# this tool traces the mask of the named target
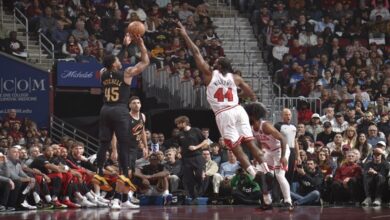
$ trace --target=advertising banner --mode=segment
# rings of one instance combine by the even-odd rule
[[[81,63],[68,61],[58,61],[57,66],[57,86],[64,87],[101,87],[100,79],[100,75],[99,71],[104,67],[100,63],[96,62],[85,63]],[[137,85],[137,77],[134,77],[132,83],[131,87],[136,89]],[[123,70],[131,65],[123,64]]]
[[[48,127],[50,115],[49,110],[49,90],[50,86],[49,77],[49,73],[24,63],[14,58],[11,58],[5,55],[0,54],[0,66],[2,67],[0,70],[0,116],[4,117],[7,113],[9,109],[16,109],[18,118],[28,118],[33,120],[40,127]]]

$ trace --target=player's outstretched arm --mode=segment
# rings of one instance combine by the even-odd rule
[[[182,22],[177,22],[178,29],[180,34],[181,34],[185,41],[187,46],[191,51],[192,52],[197,66],[202,73],[205,74],[205,77],[213,75],[208,64],[203,58],[198,48],[188,35],[185,28],[181,23]]]
[[[141,36],[135,36],[135,39],[131,39],[130,35],[131,34],[127,33],[124,40],[125,44],[126,45],[127,45],[133,40],[136,42],[140,50],[141,54],[141,60],[136,65],[132,67],[128,67],[125,71],[125,77],[132,77],[137,75],[143,72],[149,64],[150,62],[147,49],[146,48],[143,40]]]
[[[242,89],[242,93],[240,93],[240,96],[243,98],[250,98],[252,102],[253,101],[257,101],[258,100],[256,95],[253,91],[251,87],[243,80],[243,78],[238,75],[233,75],[234,77],[235,84],[240,88]]]

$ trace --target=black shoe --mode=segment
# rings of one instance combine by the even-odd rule
[[[293,211],[294,210],[294,206],[290,203],[286,202],[283,203],[283,208],[287,209],[289,211]]]
[[[269,205],[265,204],[261,204],[263,205],[260,205],[259,209],[263,211],[270,210],[274,209],[273,208],[272,204],[267,204]]]
[[[7,207],[6,210],[8,212],[12,212],[17,210],[13,207]]]

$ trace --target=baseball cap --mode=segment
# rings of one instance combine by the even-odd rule
[[[379,145],[386,146],[386,143],[384,141],[380,141],[376,144]]]
[[[373,148],[373,152],[374,156],[376,154],[384,155],[385,152],[384,151],[382,148],[375,148],[374,150]]]
[[[330,122],[328,121],[327,121],[323,123],[323,127],[331,127],[332,126]]]
[[[311,117],[312,119],[315,118],[320,118],[319,114],[315,113],[314,114],[313,113]]]
[[[316,83],[316,85],[323,85],[323,84],[319,79]]]

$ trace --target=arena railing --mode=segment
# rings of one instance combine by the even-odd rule
[[[272,116],[274,123],[281,119],[282,112],[283,108],[287,108],[291,110],[292,114],[292,123],[297,125],[298,121],[298,111],[301,106],[300,105],[304,102],[306,102],[313,113],[317,113],[321,115],[322,115],[322,102],[320,98],[302,97],[277,97],[273,99],[273,102],[271,110]]]
[[[16,26],[17,23],[23,25],[25,29],[26,45],[26,51],[29,51],[29,24],[28,19],[19,9],[15,7],[13,11],[13,20],[14,18],[13,26],[13,30],[16,31],[17,31]]]
[[[68,136],[74,140],[82,142],[85,146],[85,154],[88,156],[95,154],[99,148],[99,140],[96,138],[80,130],[68,123],[53,115],[51,117],[50,135],[53,141],[60,143],[61,138],[64,136]]]
[[[1,23],[1,27],[4,28],[4,12],[3,5],[3,1],[0,1],[0,15]]]
[[[49,58],[50,58],[52,62],[51,62],[53,65],[55,57],[54,48],[54,44],[50,41],[51,40],[42,33],[39,33],[38,37],[39,49],[39,63],[42,63],[42,57],[43,55],[42,51],[42,47],[49,55],[48,59]]]

